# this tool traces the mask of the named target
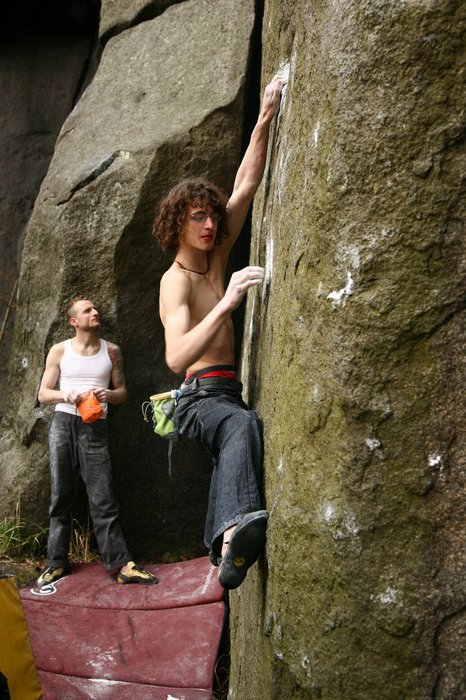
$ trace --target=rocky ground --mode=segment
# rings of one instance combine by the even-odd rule
[[[42,561],[20,560],[14,560],[7,557],[0,559],[0,575],[14,575],[17,587],[20,588],[32,583],[37,576],[43,565]]]

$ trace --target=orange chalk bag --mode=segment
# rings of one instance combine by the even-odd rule
[[[77,409],[82,419],[86,423],[91,424],[100,418],[104,412],[102,406],[96,397],[92,389],[82,394],[81,400],[77,406]]]

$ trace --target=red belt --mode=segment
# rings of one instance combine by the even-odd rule
[[[196,378],[219,377],[226,377],[232,379],[237,379],[236,372],[227,370],[216,370],[214,371],[208,371],[205,373],[196,376]],[[185,381],[191,377],[193,373],[186,373]]]

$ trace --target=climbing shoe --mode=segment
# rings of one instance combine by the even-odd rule
[[[244,580],[248,570],[255,562],[265,547],[267,522],[270,515],[266,510],[250,513],[242,518],[230,537],[228,548],[220,564],[218,578],[222,587],[226,589],[236,589]]]
[[[148,585],[158,584],[158,580],[155,576],[138,566],[133,561],[128,562],[129,571],[125,574],[123,574],[121,568],[117,575],[117,583],[123,584],[136,583]]]
[[[214,550],[210,550],[208,556],[211,563],[214,567],[218,567],[220,565],[222,558],[223,557],[219,556],[212,551]]]
[[[55,567],[49,566],[44,569],[40,574],[36,581],[36,586],[40,589],[55,582],[67,574],[67,569],[63,567]]]

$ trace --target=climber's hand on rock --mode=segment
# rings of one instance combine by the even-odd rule
[[[244,296],[249,289],[262,283],[264,279],[264,268],[256,266],[249,266],[233,273],[223,299],[223,301],[230,311],[236,309],[240,304]]]
[[[279,112],[281,94],[284,87],[288,81],[287,75],[277,73],[272,79],[265,89],[263,100],[261,107],[260,117],[266,120],[270,120]]]

